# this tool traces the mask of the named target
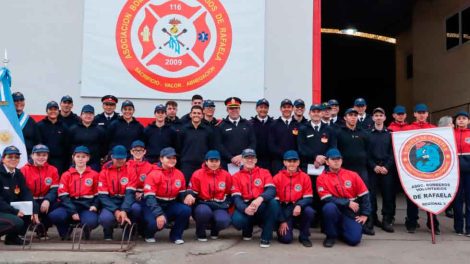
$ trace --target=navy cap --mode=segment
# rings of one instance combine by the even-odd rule
[[[214,101],[210,100],[205,100],[203,103],[203,108],[210,107],[215,107],[215,105]]]
[[[84,105],[82,108],[81,113],[90,113],[94,114],[95,112],[94,107],[90,105]]]
[[[139,140],[134,140],[136,141],[133,141],[131,145],[131,149],[139,147],[145,148],[145,143],[143,141]]]
[[[325,155],[328,158],[332,158],[330,159],[338,158],[342,158],[341,152],[337,149],[336,148],[332,148],[328,150]]]
[[[227,98],[224,102],[225,106],[230,107],[240,107],[241,103],[242,105],[242,100],[240,98],[236,97],[231,97]]]
[[[327,102],[325,102],[321,104],[322,108],[322,110],[324,110],[331,109],[331,105]]]
[[[285,105],[289,105],[293,106],[293,104],[291,100],[289,99],[284,99],[283,101],[282,99],[280,106],[283,107]]]
[[[454,118],[456,118],[460,116],[464,116],[468,118],[469,118],[469,116],[468,112],[464,111],[461,111],[457,112],[454,116]]]
[[[115,96],[111,95],[106,95],[102,97],[101,100],[102,103],[112,103],[116,104],[118,101],[118,100]]]
[[[256,103],[256,107],[257,107],[264,104],[265,105],[268,107],[270,106],[269,101],[267,99],[263,98],[261,99],[259,99]]]
[[[358,114],[357,110],[356,110],[353,108],[349,108],[345,111],[345,115],[349,114],[350,113],[354,113]]]
[[[372,112],[372,114],[375,114],[377,112],[381,112],[379,113],[385,114],[385,110],[383,108],[379,107],[375,108]]]
[[[40,144],[36,145],[35,145],[32,150],[32,153],[48,153],[50,152],[49,148],[46,145]]]
[[[357,98],[354,102],[354,106],[365,106],[367,105],[365,99],[361,98]]]
[[[160,157],[172,157],[177,156],[177,154],[174,148],[170,147],[167,147],[163,149],[160,152]]]
[[[405,107],[401,105],[398,105],[394,107],[393,113],[396,114],[402,114],[406,113],[406,109]]]
[[[296,108],[297,107],[301,106],[305,107],[305,102],[301,99],[296,99],[293,104]]]
[[[339,104],[339,102],[335,99],[330,99],[328,102],[329,105],[332,106],[338,106]]]
[[[73,100],[71,96],[67,95],[66,95],[61,98],[61,102],[69,102],[73,103]]]
[[[111,157],[115,159],[126,159],[127,157],[127,148],[122,145],[117,145],[113,147],[111,151]]]
[[[54,101],[49,101],[51,102],[47,103],[46,108],[46,110],[49,110],[51,108],[55,108],[59,109],[59,107],[58,103]]]
[[[256,153],[255,150],[248,148],[249,149],[245,149],[243,150],[241,156],[242,154],[242,158],[249,157],[256,157]]]
[[[23,101],[25,100],[24,95],[20,92],[16,92],[12,94],[13,101]]]
[[[322,109],[322,105],[318,104],[312,104],[310,107],[310,111],[319,110],[321,111]]]
[[[5,157],[7,155],[21,155],[21,154],[18,148],[14,146],[9,146],[7,147],[3,150],[2,157]]]
[[[205,158],[205,160],[213,159],[220,160],[221,158],[219,151],[215,150],[210,150],[206,153]]]
[[[84,146],[77,146],[74,150],[73,154],[80,153],[90,154],[90,151],[88,147]]]
[[[414,112],[428,112],[428,108],[426,104],[417,104],[414,109]]]
[[[283,160],[299,160],[299,156],[297,152],[298,151],[293,150],[289,150],[285,152],[283,156]]]
[[[161,104],[157,104],[159,105],[156,105],[154,110],[154,114],[157,112],[165,112],[166,114],[166,109],[165,105]]]
[[[121,109],[125,107],[130,106],[134,108],[135,108],[133,102],[129,100],[126,100],[122,102]]]

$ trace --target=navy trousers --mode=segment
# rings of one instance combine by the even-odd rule
[[[66,238],[69,225],[74,222],[71,217],[72,215],[68,213],[64,207],[59,207],[51,212],[50,212],[48,216],[52,223],[57,227],[59,234],[62,238]],[[82,225],[86,225],[85,231],[87,235],[94,229],[98,226],[98,213],[83,209],[78,212],[80,218],[80,222]]]
[[[221,230],[225,229],[229,226],[231,222],[231,218],[229,214],[227,209],[218,209],[212,210],[208,205],[204,204],[200,204],[195,207],[193,214],[196,224],[196,236],[199,238],[206,238],[206,228],[210,226],[211,230],[211,236],[217,236]]]
[[[310,236],[310,231],[309,229],[311,224],[314,219],[315,215],[315,211],[311,206],[307,206],[302,209],[300,216],[295,217],[292,215],[293,209],[292,205],[287,207],[281,206],[281,209],[287,217],[288,232],[283,236],[277,231],[278,241],[285,244],[290,244],[293,240],[293,234],[294,222],[298,227],[300,232],[299,235],[299,240],[307,240]]]
[[[169,222],[174,221],[174,224],[170,232],[170,240],[174,242],[179,239],[182,239],[183,233],[188,224],[191,213],[191,208],[188,206],[182,203],[174,201],[166,204],[161,205],[168,223]],[[156,219],[148,207],[144,205],[143,209],[145,228],[144,232],[145,238],[153,238],[157,231]]]
[[[458,192],[453,204],[454,214],[454,228],[455,232],[459,233],[463,233],[465,225],[465,233],[470,234],[470,173],[465,174],[461,172],[460,179],[460,183]]]
[[[99,222],[103,227],[103,231],[106,238],[111,238],[113,233],[113,230],[117,225],[118,224],[113,212],[112,212],[107,209],[103,208],[99,216]],[[142,212],[142,208],[140,204],[136,202],[134,202],[131,207],[130,213],[128,217],[129,217],[132,223],[140,223],[141,221]]]
[[[324,233],[326,234],[327,238],[331,238],[335,239],[339,237],[343,239],[345,243],[349,245],[354,246],[360,243],[362,236],[362,225],[358,223],[352,218],[343,214],[334,203],[330,202],[324,205],[322,209],[323,217]]]

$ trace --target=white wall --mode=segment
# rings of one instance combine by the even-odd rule
[[[92,104],[101,112],[99,98],[80,98],[80,86],[82,55],[84,0],[18,0],[12,1],[0,0],[1,11],[0,20],[0,55],[6,47],[10,61],[9,67],[13,78],[12,91],[20,91],[25,94],[28,114],[44,114],[46,103],[50,100],[60,100],[62,95],[68,94],[74,98],[75,112],[79,112],[82,104]],[[312,96],[312,40],[313,0],[297,0],[294,5],[291,1],[279,0],[266,0],[265,96],[271,103],[272,115],[278,116],[279,102],[285,98],[295,99],[302,98],[309,104]],[[152,116],[154,105],[165,101],[135,99],[136,116],[147,117]],[[254,115],[254,102],[242,104],[242,115],[247,117]],[[180,101],[179,115],[183,115],[189,110],[188,100]],[[225,116],[224,102],[217,102],[216,116],[220,117]]]

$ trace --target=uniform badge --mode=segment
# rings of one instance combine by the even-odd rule
[[[470,144],[470,138],[465,138],[465,143]]]
[[[294,187],[294,189],[297,193],[298,192],[302,191],[302,186],[300,184],[296,184]]]
[[[21,191],[18,185],[17,184],[14,190],[15,195],[19,195]]]
[[[226,186],[225,182],[220,182],[218,185],[219,189],[223,190],[227,187]]]
[[[60,183],[62,184],[59,184],[59,188],[64,188],[64,184]]]
[[[254,185],[256,186],[260,186],[262,183],[261,179],[257,178],[256,180],[255,178]]]
[[[352,186],[352,184],[350,180],[346,180],[345,183],[344,182],[346,188],[351,188]]]
[[[139,179],[140,179],[141,182],[144,182],[146,177],[146,175],[145,174],[141,174]]]
[[[126,177],[122,177],[120,181],[121,185],[125,185],[129,183],[129,179]]]
[[[93,179],[89,178],[85,179],[85,185],[90,187],[91,186],[93,185]]]
[[[328,137],[324,134],[323,136],[322,134],[321,141],[321,142],[325,144],[328,143]]]
[[[145,184],[144,189],[149,190],[151,190],[151,186],[149,184]]]
[[[48,177],[46,178],[45,179],[45,183],[48,187],[49,186],[52,184],[52,178]]]
[[[182,185],[180,180],[175,180],[175,186],[178,188],[182,187],[180,186]]]
[[[322,187],[318,187],[318,192],[320,192],[324,191],[324,188]]]
[[[292,134],[296,136],[298,135],[298,130],[299,129],[295,128],[292,130]]]

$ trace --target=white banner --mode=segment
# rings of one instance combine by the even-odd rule
[[[265,0],[99,0],[85,0],[84,36],[81,96],[100,97],[108,93],[123,98],[164,99],[187,99],[196,93],[214,100],[224,100],[230,96],[237,96],[249,101],[255,101],[264,96],[264,70]],[[286,45],[293,41],[287,40]]]
[[[457,192],[459,183],[459,167],[456,149],[455,139],[453,129],[449,127],[436,128],[415,130],[392,133],[393,144],[394,152],[397,168],[401,183],[406,194],[417,206],[426,211],[434,214],[438,214],[445,210],[453,200]]]

